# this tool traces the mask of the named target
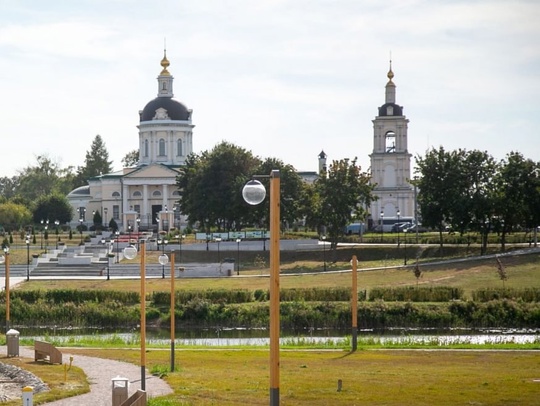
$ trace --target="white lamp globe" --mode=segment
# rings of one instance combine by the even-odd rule
[[[135,258],[137,254],[137,249],[133,246],[129,246],[125,248],[124,248],[123,252],[125,257],[130,260]]]
[[[261,203],[265,198],[266,194],[266,190],[262,184],[262,183],[257,180],[251,180],[243,187],[242,194],[243,198],[248,204],[253,205],[257,205]]]
[[[169,262],[168,260],[168,256],[163,254],[158,257],[159,264],[160,263],[161,265],[165,265]]]

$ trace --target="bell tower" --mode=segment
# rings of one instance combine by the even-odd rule
[[[396,103],[396,86],[393,81],[392,61],[390,59],[390,67],[387,75],[388,81],[385,87],[385,103],[378,110],[378,114],[373,121],[374,136],[373,141],[373,151],[370,155],[372,183],[376,185],[373,192],[379,198],[371,204],[371,216],[375,225],[379,223],[383,217],[387,219],[397,217],[399,212],[401,217],[414,217],[414,196],[413,189],[409,181],[411,177],[411,155],[408,151],[408,126],[409,120],[403,115],[403,107]]]

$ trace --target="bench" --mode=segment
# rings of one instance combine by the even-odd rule
[[[35,341],[34,344],[35,357],[35,361],[48,359],[51,364],[62,364],[62,353],[55,347],[50,343],[42,341]]]

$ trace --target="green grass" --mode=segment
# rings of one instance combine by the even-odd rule
[[[364,271],[367,267],[361,261],[359,265],[358,288],[362,290],[377,287],[416,286],[417,282],[422,286],[444,286],[459,287],[464,290],[466,297],[470,297],[473,290],[489,287],[503,287],[497,271],[496,261],[492,259],[480,259],[474,261],[440,265],[425,263],[421,265],[422,275],[418,282],[413,273],[414,266],[403,268],[392,268]],[[136,279],[128,280],[114,280],[114,274],[111,280],[31,280],[20,284],[15,289],[35,290],[40,289],[96,289],[130,291],[139,292],[141,283]],[[251,277],[197,278],[178,278],[175,285],[177,290],[225,289],[268,289],[269,283],[266,270],[262,270],[263,275],[258,275],[256,270]],[[502,258],[508,277],[505,286],[515,288],[540,287],[539,271],[540,267],[540,254],[530,254],[519,256]],[[280,283],[281,288],[342,287],[351,286],[351,273],[319,273],[306,275],[298,274],[281,276]],[[170,291],[170,279],[153,278],[147,280],[147,291]]]
[[[283,351],[280,358],[280,396],[283,405],[352,405],[356,404],[381,405],[454,405],[467,404],[490,405],[513,405],[536,404],[539,389],[534,380],[540,378],[538,367],[540,353],[521,351],[421,351],[400,350],[362,351],[355,352],[314,350],[304,351]],[[174,394],[150,401],[149,405],[268,405],[269,382],[268,351],[263,349],[225,350],[181,350],[176,353],[176,372],[167,372],[164,378],[174,390]],[[72,350],[81,354],[120,360],[137,364],[140,352],[97,349],[93,350]],[[163,371],[169,360],[169,351],[147,350],[147,365],[150,370]],[[337,391],[337,380],[343,380],[342,392]]]

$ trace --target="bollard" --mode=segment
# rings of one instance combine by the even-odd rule
[[[337,391],[340,392],[342,391],[342,381],[340,378],[337,383],[338,387],[337,386]]]
[[[25,406],[33,406],[33,387],[27,386],[22,389],[22,405]]]

